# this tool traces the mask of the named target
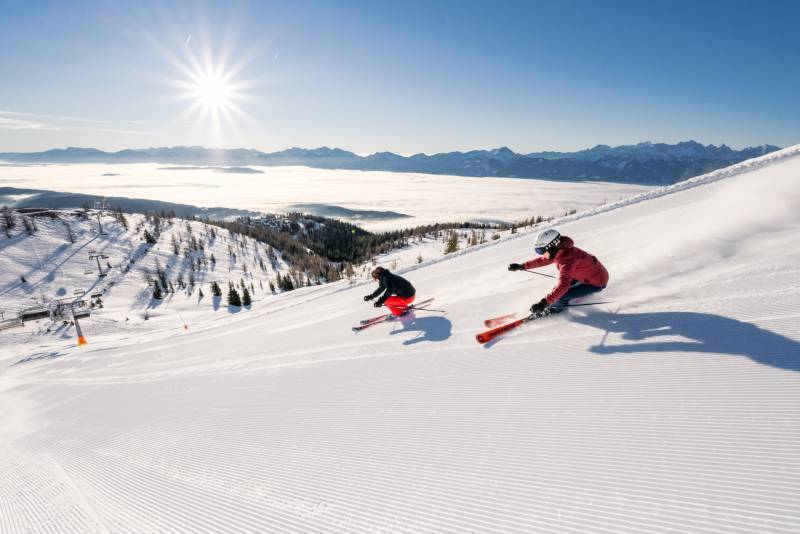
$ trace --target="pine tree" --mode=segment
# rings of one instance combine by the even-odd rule
[[[10,238],[12,234],[11,235],[11,230],[15,227],[15,223],[12,211],[6,205],[2,209],[2,217],[4,229],[7,237]]]
[[[148,230],[149,229],[145,229],[144,232],[144,238],[145,242],[152,245],[152,244],[156,244],[157,241]]]
[[[23,225],[28,235],[33,235],[36,229],[34,224],[30,218],[23,215],[22,219]]]
[[[160,285],[158,281],[154,281],[153,284],[153,298],[156,299],[160,300],[163,298],[162,291]]]
[[[67,237],[70,242],[71,243],[75,243],[75,236],[73,231],[67,220],[62,220],[62,221],[66,228],[67,236]]]
[[[456,232],[451,232],[447,240],[445,249],[444,254],[450,254],[455,252],[459,250],[458,235]]]
[[[344,267],[344,273],[348,280],[351,280],[355,275],[355,271],[351,263],[347,262],[345,262]]]
[[[242,306],[242,302],[239,294],[234,287],[233,284],[229,283],[229,289],[227,297],[227,301],[228,305],[233,306],[240,307]]]
[[[119,212],[119,220],[123,226],[126,231],[129,230],[129,223],[127,218],[120,207]]]
[[[211,285],[212,296],[217,297],[221,297],[222,293],[221,289],[219,285],[215,280]]]
[[[252,302],[249,290],[248,290],[246,286],[243,290],[241,302],[243,306],[249,306],[253,303]]]

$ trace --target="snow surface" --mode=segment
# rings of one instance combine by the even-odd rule
[[[373,285],[339,283],[288,293],[271,305],[187,331],[175,328],[143,336],[86,332],[91,344],[81,348],[51,340],[37,350],[0,332],[0,532],[607,532],[800,532],[800,251],[796,234],[800,224],[800,145],[560,222],[558,228],[607,264],[611,285],[598,297],[613,303],[581,308],[528,325],[485,347],[473,341],[485,318],[526,308],[550,289],[552,279],[506,271],[506,264],[531,257],[531,235],[524,233],[406,269],[421,298],[431,295],[447,315],[427,312],[352,334],[349,327],[376,312],[360,299]]]
[[[151,199],[208,207],[225,207],[277,213],[309,210],[293,206],[315,204],[321,209],[342,207],[353,210],[371,212],[381,210],[409,215],[402,219],[388,212],[385,218],[357,218],[349,219],[370,231],[384,231],[439,222],[515,222],[535,216],[560,215],[570,210],[582,210],[653,189],[647,186],[593,182],[575,183],[513,178],[479,178],[408,173],[313,169],[306,167],[252,167],[264,174],[226,174],[212,168],[142,164],[66,164],[34,166],[0,166],[0,183],[9,187],[42,189],[66,192]]]

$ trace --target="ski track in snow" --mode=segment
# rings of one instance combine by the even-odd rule
[[[577,309],[524,326],[485,348],[474,343],[485,318],[526,308],[550,289],[553,280],[505,271],[507,263],[531,257],[530,231],[405,270],[422,297],[433,294],[446,315],[423,312],[352,335],[349,328],[375,311],[359,300],[366,287],[334,284],[278,299],[270,309],[193,329],[189,335],[105,336],[81,349],[62,344],[53,358],[45,354],[16,365],[19,354],[0,351],[6,366],[0,379],[0,532],[173,532],[642,533],[795,533],[800,531],[800,257],[796,234],[800,217],[800,147],[795,147],[607,207],[557,221],[557,227],[608,265],[612,282],[600,296],[613,304]]]

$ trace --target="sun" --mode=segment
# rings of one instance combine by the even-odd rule
[[[214,113],[229,110],[235,98],[233,86],[223,76],[216,74],[200,74],[194,81],[192,96],[197,104],[205,111]]]
[[[249,120],[240,105],[250,100],[248,89],[252,86],[252,82],[236,79],[241,69],[236,67],[228,68],[224,61],[214,61],[210,55],[200,62],[195,58],[179,66],[184,76],[184,80],[176,80],[173,84],[180,90],[176,97],[189,103],[179,120],[188,119],[193,121],[197,130],[207,137],[207,142],[215,143],[224,142],[226,138],[238,134],[238,123]]]

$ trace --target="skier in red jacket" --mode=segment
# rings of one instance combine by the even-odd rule
[[[513,263],[507,268],[511,271],[534,269],[555,263],[559,271],[558,282],[551,292],[531,307],[531,312],[538,315],[561,312],[571,299],[582,297],[598,292],[605,288],[609,279],[608,271],[596,257],[574,246],[573,240],[553,229],[540,232],[535,241],[535,250],[541,257],[530,260],[522,264]]]

